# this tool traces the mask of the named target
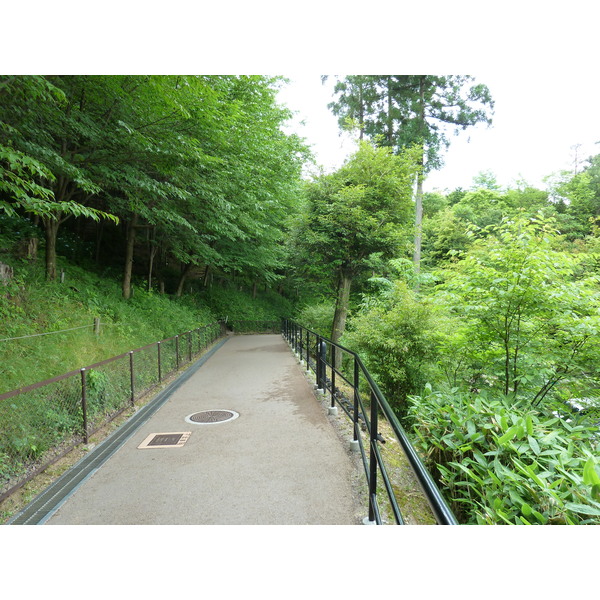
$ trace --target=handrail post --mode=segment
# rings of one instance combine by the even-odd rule
[[[328,410],[328,414],[336,415],[338,411],[335,402],[335,394],[336,372],[336,361],[337,347],[332,344],[331,349],[331,402],[330,406]]]
[[[176,370],[180,369],[179,368],[179,335],[176,335],[175,337],[176,353]]]
[[[315,372],[317,391],[321,391],[321,347],[321,337],[317,333],[316,338],[315,368]]]
[[[370,440],[369,477],[369,508],[368,521],[371,525],[376,522],[375,514],[374,497],[375,499],[377,488],[377,460],[375,446],[377,444],[378,428],[378,408],[376,394],[371,390],[371,412],[369,436]]]
[[[85,367],[80,369],[81,377],[81,391],[82,413],[82,420],[84,443],[88,444],[89,440],[88,433],[87,410],[87,392],[86,371]]]
[[[354,445],[352,447],[358,446],[358,438],[359,416],[359,367],[357,358],[355,355],[354,360],[354,368],[353,389],[354,393],[353,428],[353,441]]]
[[[308,373],[310,369],[310,332],[307,328],[307,343],[306,364],[306,369]]]
[[[326,386],[326,359],[327,347],[326,343],[320,335],[318,338],[317,357],[317,380],[318,390],[325,394]]]

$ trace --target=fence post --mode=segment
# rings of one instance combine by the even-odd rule
[[[377,481],[377,461],[375,447],[377,443],[378,429],[378,410],[377,399],[372,389],[371,392],[371,412],[369,437],[370,441],[369,476],[369,506],[368,523],[372,524],[376,522],[375,513],[375,508],[374,499],[376,495]]]
[[[188,359],[190,363],[192,359],[192,339],[191,337],[192,333],[190,330],[188,333]]]
[[[130,374],[131,396],[131,403],[133,407],[135,403],[134,377],[134,364],[133,351],[129,351],[130,365]]]
[[[176,353],[176,370],[180,369],[179,368],[179,335],[176,335],[175,337]]]
[[[100,319],[99,317],[95,317],[94,320],[94,333],[95,335],[99,335],[100,331]]]
[[[161,341],[157,342],[157,350],[158,370],[158,379],[159,383],[162,382],[162,374],[161,355]]]
[[[88,444],[89,440],[88,433],[87,410],[87,392],[86,369],[82,367],[80,371],[81,375],[81,391],[82,413],[82,420],[84,443]]]

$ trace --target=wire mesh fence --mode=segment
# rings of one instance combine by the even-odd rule
[[[88,440],[92,434],[159,385],[164,380],[189,363],[225,332],[222,323],[216,322],[65,374],[0,395],[0,501],[9,495],[77,445]]]

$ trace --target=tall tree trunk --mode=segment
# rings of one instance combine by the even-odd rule
[[[152,246],[150,250],[149,262],[148,273],[148,291],[151,291],[152,287],[153,265],[155,256],[157,252],[157,248],[156,246]]]
[[[122,295],[125,299],[129,299],[131,296],[131,288],[132,270],[134,253],[135,239],[136,235],[137,215],[134,215],[131,220],[127,225],[127,234],[126,245],[125,262],[122,286]]]
[[[422,204],[423,196],[424,165],[425,143],[425,103],[424,99],[425,85],[425,77],[421,75],[419,85],[419,124],[421,141],[420,168],[417,177],[417,183],[415,207],[415,246],[413,260],[416,272],[420,273],[422,232],[422,220],[423,208]]]
[[[55,280],[57,275],[56,256],[56,242],[59,225],[58,215],[56,219],[48,218],[43,219],[45,230],[46,247],[45,249],[46,271],[46,276],[47,280],[51,281]]]
[[[154,244],[155,234],[155,229],[153,228],[148,230],[147,231],[147,239],[149,247],[149,254],[148,277],[148,291],[151,291],[152,287],[153,265],[155,256],[158,250],[157,244]]]
[[[345,271],[341,271],[339,276],[338,283],[336,303],[331,338],[336,343],[339,341],[345,330],[346,321],[349,307],[349,302],[352,279],[351,275]]]
[[[423,208],[422,204],[423,196],[423,172],[422,174],[423,159],[421,154],[421,169],[417,176],[417,182],[415,200],[415,236],[413,260],[416,274],[420,272],[420,271],[422,236],[422,222]]]
[[[364,105],[363,88],[364,83],[361,80],[359,83],[359,138],[361,142],[364,137],[364,127],[365,129],[364,121],[364,117],[365,109]]]
[[[393,127],[392,104],[391,76],[388,76],[387,81],[387,131],[388,145],[393,148]]]
[[[338,343],[342,336],[345,330],[346,323],[349,307],[349,301],[352,282],[352,277],[350,273],[342,270],[339,275],[335,312],[333,321],[331,338],[333,342]],[[341,351],[337,350],[335,353],[335,359],[336,367],[339,367],[341,359]]]
[[[185,282],[190,272],[192,267],[192,263],[187,263],[184,267],[181,274],[176,292],[176,297],[181,297],[182,295]]]

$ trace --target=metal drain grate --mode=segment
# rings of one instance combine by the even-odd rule
[[[236,419],[239,415],[239,413],[230,410],[216,409],[214,410],[208,410],[199,412],[189,415],[185,418],[186,422],[194,424],[207,425],[227,422]]]
[[[165,448],[182,447],[188,439],[192,432],[170,432],[168,433],[154,433],[149,435],[138,447],[139,449],[154,448]]]

